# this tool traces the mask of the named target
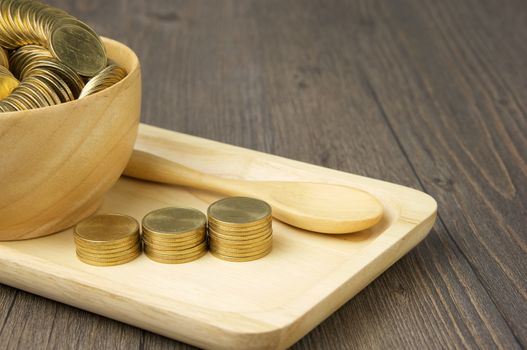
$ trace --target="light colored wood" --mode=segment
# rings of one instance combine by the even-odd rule
[[[46,108],[0,114],[0,148],[2,152],[0,159],[0,240],[26,239],[46,235],[69,227],[94,212],[99,206],[103,196],[118,179],[130,156],[137,133],[140,112],[141,90],[140,66],[137,57],[128,47],[113,40],[104,39],[109,57],[127,69],[128,76],[117,84],[101,92],[82,99]]]
[[[289,181],[248,181],[240,179],[230,179],[211,175],[200,172],[177,163],[144,151],[134,150],[129,162],[125,169],[123,174],[134,178],[207,190],[234,196],[248,196],[261,199],[269,203],[273,209],[273,217],[293,226],[317,232],[333,234],[342,234],[354,232],[366,229],[378,223],[382,216],[383,211],[381,203],[372,195],[367,192],[348,186],[321,183]]]
[[[323,235],[299,229],[274,220],[274,248],[270,255],[260,260],[246,263],[231,263],[214,258],[210,253],[195,262],[179,265],[162,265],[151,261],[144,255],[128,264],[106,268],[89,266],[76,260],[71,228],[58,234],[32,240],[0,243],[0,282],[91,311],[205,348],[242,349],[285,348],[295,342],[363,288],[425,237],[434,223],[437,203],[429,196],[414,189],[324,168],[144,125],[141,125],[136,148],[179,163],[207,174],[236,179],[263,181],[303,181],[335,183],[358,188],[374,194],[384,206],[383,220],[370,229],[348,235]],[[122,177],[106,196],[100,212],[119,212],[131,215],[140,220],[148,211],[165,206],[189,206],[205,211],[209,204],[220,197],[214,193],[182,187],[159,184]]]

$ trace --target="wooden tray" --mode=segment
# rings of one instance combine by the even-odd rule
[[[372,193],[381,200],[385,208],[385,215],[382,221],[372,229],[349,235],[326,235],[300,230],[274,220],[275,237],[273,253],[255,262],[235,263],[218,260],[209,253],[198,261],[180,265],[164,265],[153,262],[144,255],[129,264],[113,267],[93,267],[76,260],[71,229],[51,236],[27,241],[0,243],[0,282],[201,347],[233,349],[284,348],[293,344],[332,313],[422,240],[432,227],[436,216],[436,202],[428,195],[410,188],[303,163],[141,124],[136,147],[176,161],[202,171],[224,176],[258,180],[288,180],[326,182],[352,185]],[[165,206],[190,206],[206,211],[207,206],[220,196],[206,192],[139,181],[122,177],[106,197],[100,212],[119,212],[135,216],[139,221],[148,211]]]

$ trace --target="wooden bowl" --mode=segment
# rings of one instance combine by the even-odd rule
[[[108,57],[127,70],[127,77],[110,88],[82,99],[54,106],[26,111],[0,113],[0,240],[13,240],[33,238],[57,232],[69,227],[90,215],[100,206],[103,196],[119,178],[131,155],[138,130],[141,101],[141,77],[139,59],[129,47],[109,39],[103,39],[107,49]]]

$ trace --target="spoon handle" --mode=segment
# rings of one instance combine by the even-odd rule
[[[249,194],[249,189],[244,186],[244,181],[223,178],[203,173],[147,152],[134,149],[131,157],[123,173],[124,175],[139,179],[157,182],[168,184],[185,186],[212,191],[229,195],[234,195]]]

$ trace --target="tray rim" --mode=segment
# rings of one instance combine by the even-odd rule
[[[310,171],[322,172],[337,176],[353,177],[363,182],[372,183],[390,190],[396,190],[411,198],[419,198],[414,202],[398,196],[402,204],[398,218],[382,235],[392,234],[395,228],[402,230],[409,228],[404,234],[396,233],[393,242],[380,253],[373,254],[369,261],[365,262],[356,273],[350,273],[354,259],[349,259],[337,269],[332,271],[322,281],[332,281],[312,286],[302,294],[301,307],[297,309],[298,299],[270,310],[245,313],[216,310],[211,311],[189,303],[172,300],[168,300],[166,306],[141,303],[140,296],[119,293],[118,285],[108,290],[100,289],[99,280],[91,281],[91,276],[84,271],[71,269],[71,275],[64,275],[64,268],[56,269],[57,264],[49,261],[28,255],[22,262],[19,258],[20,252],[0,244],[0,265],[3,271],[11,271],[0,279],[7,284],[91,311],[171,337],[199,346],[210,345],[185,336],[186,329],[174,332],[161,330],[145,323],[130,322],[126,314],[118,317],[106,310],[61,294],[51,288],[34,288],[18,278],[14,272],[22,270],[40,274],[36,277],[60,283],[69,290],[84,289],[88,288],[102,299],[117,300],[127,309],[132,305],[146,313],[156,312],[169,316],[179,325],[192,324],[190,328],[201,327],[201,333],[215,334],[222,337],[222,347],[228,348],[241,343],[248,344],[250,348],[255,348],[271,346],[280,348],[290,346],[355,295],[422,240],[427,235],[434,223],[437,213],[437,203],[431,196],[415,189],[379,180],[352,174],[249,149],[147,125],[141,123],[139,134],[160,133],[170,137],[181,138],[207,145],[231,149],[235,152],[248,152],[268,159],[306,168]],[[375,273],[368,273],[369,278],[352,287],[352,282],[366,273],[368,269],[374,269]],[[389,263],[379,269],[374,265],[384,259],[391,254]],[[368,256],[371,250],[380,249],[374,245],[369,245],[360,253]],[[428,211],[423,211],[423,203],[427,204]],[[412,219],[408,218],[407,212],[412,214]],[[282,317],[277,321],[277,314]],[[309,306],[306,311],[306,302]]]

